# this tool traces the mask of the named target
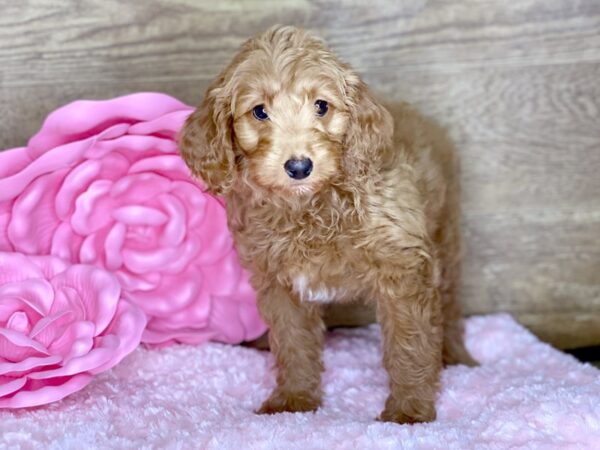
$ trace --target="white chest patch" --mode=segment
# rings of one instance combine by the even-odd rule
[[[294,289],[303,301],[326,303],[333,300],[336,297],[337,291],[336,289],[321,288],[317,289],[310,289],[308,286],[308,280],[306,276],[300,275],[294,279],[293,285]]]

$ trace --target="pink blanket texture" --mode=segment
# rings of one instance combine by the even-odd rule
[[[192,346],[182,345],[150,350],[140,347],[113,369],[94,378],[89,386],[60,402],[39,408],[0,411],[0,448],[24,448],[86,449],[93,448],[137,449],[163,448],[187,449],[470,449],[600,449],[600,372],[541,342],[506,315],[470,318],[467,323],[467,346],[483,364],[475,369],[457,365],[443,371],[443,386],[437,402],[438,418],[434,423],[409,426],[375,422],[386,395],[386,374],[381,365],[380,335],[378,326],[349,330],[337,330],[328,334],[325,353],[324,406],[318,412],[261,416],[253,413],[275,384],[270,353],[242,347],[215,343]]]

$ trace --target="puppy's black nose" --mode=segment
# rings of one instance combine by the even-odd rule
[[[304,158],[302,159],[290,159],[284,164],[284,168],[289,177],[294,179],[299,180],[303,179],[309,176],[313,168],[313,164],[310,158]]]

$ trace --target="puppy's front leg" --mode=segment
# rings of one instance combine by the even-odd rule
[[[432,282],[432,273],[430,261],[417,250],[410,249],[403,252],[400,266],[393,267],[389,265],[382,267],[378,285],[377,314],[382,328],[384,360],[384,365],[389,375],[390,393],[379,420],[403,423],[427,422],[436,419],[435,402],[442,364],[443,323],[439,295]]]
[[[323,369],[321,357],[324,327],[319,307],[292,297],[286,289],[277,284],[258,291],[258,306],[262,317],[269,326],[269,341],[271,350],[275,357],[278,371],[277,376],[277,386],[269,397],[256,412],[262,414],[269,414],[287,411],[289,412],[314,411],[321,405],[321,373]]]

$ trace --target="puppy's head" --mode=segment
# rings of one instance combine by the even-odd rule
[[[335,180],[363,172],[376,160],[378,152],[391,143],[392,123],[389,113],[375,100],[359,77],[326,48],[323,42],[294,27],[274,27],[263,34],[246,42],[233,60],[211,84],[200,107],[188,118],[180,137],[181,154],[192,172],[204,181],[211,192],[224,195],[239,182],[266,190],[271,194],[291,198],[313,194]]]

